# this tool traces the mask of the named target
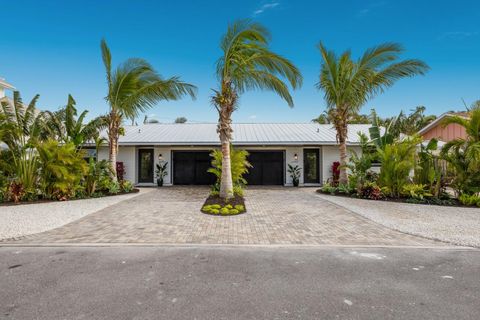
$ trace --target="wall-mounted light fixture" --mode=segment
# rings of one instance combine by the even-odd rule
[[[297,161],[298,159],[298,155],[296,152],[294,155],[294,160]]]
[[[160,153],[158,156],[158,160],[161,161],[163,161],[163,155]]]

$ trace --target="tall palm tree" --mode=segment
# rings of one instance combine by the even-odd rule
[[[85,110],[77,117],[76,103],[72,96],[69,94],[67,105],[63,108],[55,112],[45,111],[45,116],[48,130],[49,130],[52,137],[53,135],[56,139],[66,143],[72,142],[78,150],[86,141],[92,141],[99,135],[99,131],[106,127],[106,122],[105,117],[101,116],[94,119],[84,124],[85,117],[88,115],[88,110]]]
[[[107,119],[108,125],[107,130],[109,141],[109,160],[113,174],[116,174],[116,160],[118,149],[118,141],[123,120],[136,118],[139,114],[154,106],[158,102],[162,100],[177,100],[186,95],[188,95],[195,99],[196,89],[194,85],[183,82],[177,77],[173,77],[166,79],[162,78],[147,61],[137,58],[131,58],[122,63],[114,70],[112,70],[110,51],[105,40],[101,40],[102,59],[106,70],[106,76],[108,88],[106,99],[110,106],[110,110]],[[116,179],[116,175],[112,178]]]
[[[256,89],[273,91],[286,101],[290,107],[293,107],[293,100],[290,94],[288,86],[281,78],[285,78],[294,90],[302,85],[302,77],[298,69],[288,60],[270,50],[268,46],[270,38],[268,30],[261,25],[247,20],[240,20],[229,26],[227,31],[221,40],[220,45],[223,55],[217,60],[216,72],[219,83],[219,89],[214,91],[212,102],[219,114],[217,130],[220,139],[223,158],[220,192],[220,197],[228,198],[233,196],[233,185],[231,172],[230,151],[230,143],[232,138],[231,117],[233,112],[238,108],[238,96],[248,90]]]
[[[337,132],[337,140],[339,144],[341,165],[339,183],[344,184],[348,183],[347,170],[347,155],[346,144],[348,133],[348,124],[350,120],[368,100],[383,92],[401,78],[425,74],[429,68],[424,62],[414,59],[410,59],[399,61],[399,56],[404,50],[399,44],[387,43],[368,49],[358,60],[353,60],[350,51],[346,51],[339,56],[327,48],[320,42],[318,46],[322,57],[321,69],[317,88],[323,90],[327,108],[327,112]]]

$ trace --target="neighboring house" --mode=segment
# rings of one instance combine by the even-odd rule
[[[424,141],[434,138],[440,141],[447,142],[460,138],[464,139],[467,138],[465,128],[457,124],[449,124],[446,126],[442,125],[445,118],[453,116],[459,116],[468,119],[468,112],[449,112],[443,114],[419,131],[419,133],[422,137]]]
[[[246,178],[250,185],[292,185],[292,180],[287,172],[288,164],[301,166],[300,185],[319,185],[331,177],[331,167],[334,161],[339,161],[339,151],[336,139],[336,132],[332,125],[323,125],[311,123],[256,123],[254,124],[233,124],[233,148],[246,150],[250,153],[249,160],[253,166]],[[125,169],[125,178],[139,185],[153,185],[155,181],[154,170],[157,163],[168,161],[168,174],[164,180],[166,185],[187,185],[191,184],[206,185],[214,183],[214,176],[206,171],[211,165],[210,150],[220,147],[216,124],[183,123],[185,124],[147,124],[136,126],[125,126],[125,135],[120,137],[117,161],[123,162]],[[369,125],[349,125],[348,148],[360,152],[358,132],[368,133]],[[100,149],[98,159],[108,159],[108,146]]]

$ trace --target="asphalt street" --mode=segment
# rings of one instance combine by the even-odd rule
[[[450,319],[480,319],[480,250],[444,249],[320,247],[316,248],[292,247],[288,248],[246,247],[152,247],[129,246],[125,247],[0,247],[0,319],[7,319],[223,319]]]

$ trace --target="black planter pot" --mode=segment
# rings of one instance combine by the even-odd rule
[[[299,180],[293,180],[292,183],[293,181],[293,186],[296,187],[300,186],[299,185]]]
[[[163,185],[163,179],[157,179],[157,185],[158,187],[162,187]]]

